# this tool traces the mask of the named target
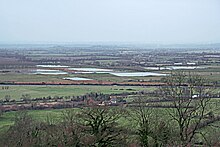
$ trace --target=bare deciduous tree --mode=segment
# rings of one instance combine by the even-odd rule
[[[90,146],[110,146],[122,143],[124,143],[122,139],[123,136],[121,126],[120,128],[117,121],[122,117],[122,116],[124,112],[120,108],[100,107],[92,107],[90,108],[84,108],[77,116],[78,119],[80,119],[81,126],[84,126],[84,130],[85,136],[86,137],[82,139],[85,141],[87,140]]]
[[[178,72],[174,72],[176,73],[171,73],[171,75],[166,78],[165,81],[166,85],[161,88],[162,92],[163,95],[165,99],[172,100],[171,104],[175,107],[168,110],[169,114],[172,118],[178,125],[179,133],[179,138],[181,142],[182,146],[186,146],[192,143],[193,140],[198,131],[200,123],[204,120],[205,116],[206,116],[208,103],[210,100],[209,95],[210,89],[205,85],[206,83],[205,79],[198,75],[195,75],[190,73]]]

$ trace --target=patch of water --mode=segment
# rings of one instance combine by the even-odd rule
[[[208,67],[198,66],[167,66],[165,67],[145,67],[145,69],[150,70],[186,70],[189,69],[187,70],[200,69],[204,69]]]
[[[109,69],[105,69],[95,68],[69,68],[69,70],[73,70],[77,72],[74,73],[81,74],[81,73],[84,74],[99,73],[109,73],[113,71],[114,70]]]
[[[67,77],[69,78],[64,78],[62,79],[67,80],[79,81],[83,81],[94,80],[92,79],[87,78],[73,77],[74,78]]]
[[[52,68],[68,68],[70,66],[57,65],[35,65],[38,67]]]
[[[69,73],[58,70],[50,70],[39,69],[32,71],[33,74],[37,74],[46,75],[65,75]]]
[[[152,76],[166,76],[166,74],[155,73],[151,72],[136,72],[128,73],[124,73],[120,72],[122,73],[110,73],[110,74],[121,77],[137,77]]]

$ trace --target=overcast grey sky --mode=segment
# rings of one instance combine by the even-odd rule
[[[220,42],[220,0],[0,0],[0,42],[74,42],[125,42],[158,43],[215,43]]]

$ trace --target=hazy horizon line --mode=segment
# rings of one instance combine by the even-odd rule
[[[61,41],[29,41],[0,41],[0,45],[10,45],[21,44],[19,45],[26,44],[33,44],[31,45],[38,44],[70,44],[128,44],[147,45],[207,45],[216,44],[220,44],[220,42],[189,42],[183,43],[185,42],[173,43],[164,43],[160,42],[156,43],[157,42],[151,42],[153,43],[148,42],[126,41],[63,41],[65,42]]]

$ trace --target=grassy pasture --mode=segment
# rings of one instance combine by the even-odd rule
[[[38,121],[46,121],[48,117],[54,121],[55,122],[61,121],[60,120],[62,116],[62,111],[64,110],[31,110],[33,111],[28,111],[28,113],[32,116],[33,116],[34,119]],[[19,112],[6,112],[8,113],[4,113],[0,118],[0,134],[3,133],[8,130],[8,129],[12,124],[13,126],[15,115]]]
[[[43,75],[27,74],[21,74],[11,73],[9,74],[0,74],[0,82],[14,81],[15,82],[44,82],[48,81],[52,82],[52,81],[56,82],[60,82],[65,81],[61,79],[65,76],[63,75]]]
[[[84,94],[93,92],[100,93],[108,94],[115,93],[130,92],[134,91],[147,90],[153,90],[156,88],[152,87],[147,88],[145,87],[140,87],[134,86],[136,87],[122,86],[101,86],[73,85],[47,86],[43,85],[45,86],[9,86],[9,89],[3,90],[4,89],[0,88],[0,99],[4,99],[5,95],[10,95],[12,99],[18,100],[21,98],[22,94],[27,94],[31,95],[32,98],[40,97],[55,96],[75,96],[84,95]]]

